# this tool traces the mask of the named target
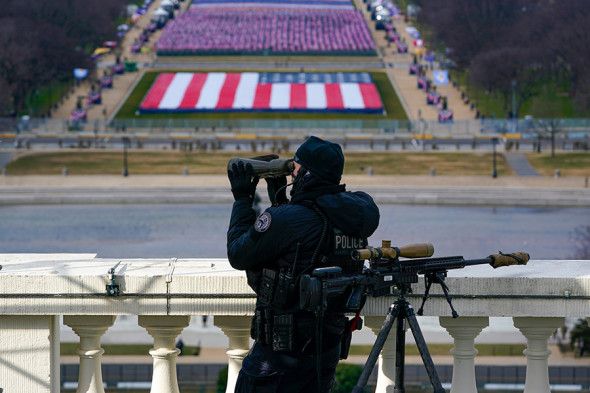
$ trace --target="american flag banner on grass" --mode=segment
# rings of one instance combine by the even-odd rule
[[[234,73],[217,72],[203,73],[178,72],[159,74],[140,105],[140,112],[145,113],[170,112],[233,111],[320,111],[343,112],[378,113],[383,112],[383,105],[378,91],[369,73],[258,73],[254,72]]]

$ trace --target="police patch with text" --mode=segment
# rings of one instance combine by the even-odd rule
[[[343,233],[338,229],[334,229],[334,255],[339,256],[350,257],[352,251],[358,249],[366,248],[368,244],[367,239],[359,237],[350,236]]]
[[[272,218],[269,212],[263,212],[257,219],[255,223],[254,224],[254,228],[256,231],[261,233],[267,231],[271,224]]]

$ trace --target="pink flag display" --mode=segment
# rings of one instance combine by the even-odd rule
[[[145,113],[172,112],[229,111],[320,111],[343,112],[378,113],[383,111],[382,99],[369,73],[280,73],[276,72],[262,73],[251,72],[235,73],[214,72],[200,73],[179,72],[159,74],[140,105],[140,112]]]
[[[310,9],[300,6],[296,8],[280,9],[256,6],[252,8],[220,8],[220,6],[200,8],[194,6],[167,24],[156,45],[158,55],[245,54],[251,55],[284,54],[375,55],[375,47],[371,34],[360,10],[350,9]]]

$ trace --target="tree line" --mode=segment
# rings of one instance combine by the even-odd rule
[[[3,0],[0,16],[0,116],[11,115],[26,112],[26,101],[28,96],[40,88],[54,82],[70,80],[74,68],[93,68],[90,54],[95,47],[106,40],[113,40],[116,36],[116,24],[118,19],[124,16],[126,0],[86,0],[82,1],[64,0],[39,0],[33,1]]]
[[[540,86],[549,82],[568,86],[570,95],[579,109],[586,110],[590,109],[590,23],[590,8],[587,0],[570,0],[566,1],[542,0],[414,0],[420,6],[419,23],[426,26],[432,42],[451,59],[459,70],[468,71],[470,83],[488,91],[500,93],[504,98],[506,109],[510,111],[513,92],[516,99],[516,116],[525,101],[539,93]]]

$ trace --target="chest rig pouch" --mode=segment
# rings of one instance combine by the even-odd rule
[[[278,269],[265,268],[261,272],[257,295],[256,309],[251,328],[251,338],[266,344],[272,344],[273,351],[291,351],[295,348],[294,337],[295,333],[294,314],[298,311],[297,304],[297,287],[299,276],[296,269],[299,256],[299,243],[291,266]]]
[[[363,262],[352,261],[351,254],[353,250],[367,247],[366,239],[351,236],[332,226],[318,207],[311,202],[309,207],[317,213],[322,220],[322,233],[310,259],[300,260],[300,244],[298,244],[292,261],[283,260],[279,265],[284,267],[274,269],[266,268],[262,270],[256,291],[257,297],[256,309],[251,328],[251,337],[264,344],[271,345],[274,351],[290,351],[305,346],[305,340],[309,340],[314,327],[313,316],[307,315],[299,308],[299,279],[302,274],[311,272],[315,268],[323,266],[340,266],[345,274],[357,274],[361,272],[363,267]],[[336,299],[328,305],[328,313],[345,313],[344,306],[348,297],[341,299]]]

